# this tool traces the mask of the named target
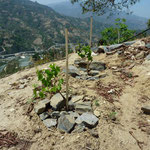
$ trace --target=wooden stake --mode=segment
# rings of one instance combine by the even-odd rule
[[[93,21],[93,17],[91,16],[90,31],[90,45],[89,43],[90,47],[92,47],[92,29]]]
[[[68,77],[68,29],[65,29],[65,38],[66,44],[65,42],[66,52],[66,108],[68,111],[68,100],[69,90]]]

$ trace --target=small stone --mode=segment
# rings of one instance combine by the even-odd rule
[[[99,111],[95,110],[94,109],[94,114],[96,117],[100,117],[100,115],[101,115]]]
[[[39,102],[37,105],[35,105],[34,109],[37,114],[40,114],[44,112],[46,108],[46,105],[42,103]]]
[[[99,80],[99,79],[98,75],[97,77],[90,77],[86,80],[92,80],[90,81],[98,80]]]
[[[49,116],[50,115],[46,112],[43,112],[43,113],[39,115],[39,116],[42,121],[48,118]]]
[[[43,121],[44,125],[48,128],[49,128],[53,127],[57,125],[57,120],[55,119],[47,119]]]
[[[83,113],[82,115],[77,118],[75,122],[78,124],[84,123],[83,124],[87,127],[92,128],[96,126],[98,124],[98,120],[99,120],[96,116],[91,113],[86,112],[88,113]]]
[[[58,111],[54,111],[51,113],[51,117],[55,119],[58,119],[60,116],[60,112]]]
[[[68,73],[73,77],[80,76],[80,72],[77,67],[73,66],[69,66],[68,69]],[[63,71],[66,72],[66,70]]]
[[[89,67],[92,71],[93,70],[102,71],[106,69],[106,64],[101,62],[92,62]]]
[[[54,110],[59,110],[65,106],[65,101],[61,94],[58,93],[54,95],[51,99],[50,105],[51,105]]]
[[[150,106],[144,106],[140,109],[146,114],[150,114]]]
[[[42,103],[46,106],[49,106],[50,104],[50,99],[45,99],[39,102]]]
[[[89,73],[89,75],[94,76],[98,75],[99,73],[99,71],[93,70],[92,69]]]
[[[62,115],[68,115],[68,112],[65,111],[61,111],[60,113],[60,117]]]
[[[84,124],[80,124],[76,126],[75,127],[75,128],[72,133],[80,133],[86,130],[86,128]]]
[[[23,84],[19,86],[19,89],[24,89],[26,86],[26,84]]]
[[[71,100],[73,103],[82,102],[84,97],[84,95],[80,95],[82,96],[73,96]]]
[[[87,112],[92,112],[91,102],[85,102],[81,103],[77,103],[75,107],[76,112],[80,114]]]
[[[75,124],[75,120],[72,116],[68,115],[62,115],[58,120],[58,124],[57,128],[58,128],[60,132],[65,132],[70,133],[73,129]]]

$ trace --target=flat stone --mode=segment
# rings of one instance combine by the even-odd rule
[[[48,118],[49,116],[50,115],[46,112],[43,112],[43,113],[39,115],[39,116],[42,121]]]
[[[80,72],[78,68],[74,66],[69,65],[71,66],[68,67],[68,73],[73,77],[80,76]],[[65,68],[64,71],[65,72],[66,72]]]
[[[50,99],[45,99],[39,102],[42,103],[46,106],[49,106],[50,104]]]
[[[86,127],[91,128],[95,127],[98,123],[98,119],[99,120],[96,116],[91,113],[85,112],[87,113],[84,113],[80,116],[77,118],[75,122],[78,124],[82,124],[83,123]]]
[[[92,112],[91,102],[83,102],[81,103],[77,103],[75,107],[76,112],[80,114],[87,112]]]
[[[145,47],[150,49],[150,43],[146,44],[146,46]]]
[[[70,133],[73,129],[75,125],[75,121],[74,117],[73,117],[69,115],[62,115],[58,120],[58,124],[57,128],[58,128],[60,132],[65,132]]]
[[[146,114],[150,114],[150,106],[144,106],[140,109]]]
[[[65,106],[65,101],[61,94],[58,93],[54,95],[51,99],[50,104],[54,110],[59,110]]]
[[[90,76],[94,76],[99,75],[99,71],[93,70],[92,69],[89,73]]]
[[[80,95],[78,96],[73,96],[71,100],[73,103],[82,102],[84,97],[84,95]]]
[[[47,120],[43,120],[44,125],[48,128],[55,127],[57,124],[57,120],[55,119],[45,119]]]
[[[129,46],[135,43],[137,41],[128,41],[130,42],[125,42],[124,45]]]
[[[88,80],[93,81],[101,79],[97,76],[95,77],[88,77],[87,81]]]
[[[34,106],[34,109],[37,114],[40,114],[44,112],[46,108],[46,105],[40,102]]]
[[[89,67],[92,71],[93,70],[102,71],[106,69],[106,64],[101,62],[92,62]]]
[[[78,124],[80,125],[76,125],[75,128],[72,133],[80,133],[86,130],[86,128],[84,124]]]

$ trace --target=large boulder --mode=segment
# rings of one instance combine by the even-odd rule
[[[65,100],[60,93],[58,93],[54,95],[51,99],[50,104],[54,110],[61,110],[61,107],[62,109],[65,105]]]
[[[102,71],[106,69],[106,64],[102,62],[92,62],[89,67],[92,71],[93,70]]]
[[[91,128],[95,127],[98,123],[98,119],[99,120],[96,116],[91,113],[83,113],[82,115],[77,118],[75,122],[78,124],[83,124],[87,127]]]
[[[62,115],[58,120],[58,126],[57,127],[60,132],[65,132],[70,133],[73,129],[75,125],[75,120],[73,116],[67,115]]]

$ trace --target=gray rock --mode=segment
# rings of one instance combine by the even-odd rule
[[[82,59],[78,60],[76,60],[75,59],[74,64],[81,68],[85,68],[85,70],[87,66],[87,62]]]
[[[50,99],[45,99],[39,102],[42,103],[46,106],[49,106],[50,104]]]
[[[150,53],[148,56],[147,54],[146,60],[150,60]]]
[[[91,50],[95,53],[97,53],[99,49],[98,47],[92,47]]]
[[[89,73],[90,76],[94,76],[99,75],[99,71],[93,70],[92,69]]]
[[[80,72],[78,68],[74,66],[70,65],[68,68],[68,73],[73,77],[80,76]],[[64,71],[65,72],[66,72],[65,68]]]
[[[96,126],[98,123],[98,118],[94,115],[91,113],[90,113],[86,112],[88,113],[83,113],[82,115],[77,118],[75,122],[78,124],[84,123],[83,124],[87,127],[92,128]]]
[[[75,103],[74,103],[71,101],[70,100],[68,104],[69,110],[74,110],[75,108]]]
[[[73,96],[71,100],[73,103],[82,102],[84,97],[84,95],[80,95],[78,96]]]
[[[101,62],[92,62],[89,67],[92,71],[93,70],[102,71],[106,69],[106,64]]]
[[[80,124],[76,126],[75,127],[75,128],[72,133],[80,133],[86,130],[86,128],[84,124]]]
[[[39,116],[42,121],[48,118],[49,116],[50,115],[46,112],[43,112],[43,113],[39,115]]]
[[[140,109],[146,114],[150,114],[150,106],[144,106]]]
[[[64,111],[61,111],[60,114],[60,116],[67,115],[68,115],[68,112]]]
[[[86,80],[91,80],[92,81],[101,79],[97,76],[95,77],[90,77]]]
[[[58,120],[58,124],[57,128],[58,128],[60,132],[65,132],[70,133],[73,129],[75,125],[75,121],[74,117],[73,117],[69,115],[62,115]]]
[[[92,112],[91,102],[83,102],[81,103],[77,103],[75,107],[76,112],[80,114],[87,112]]]
[[[51,117],[55,119],[58,119],[60,116],[60,112],[58,111],[54,111],[51,113]]]
[[[61,94],[58,93],[54,95],[51,99],[50,104],[54,110],[59,110],[65,106],[65,101]]]
[[[137,41],[131,41],[123,43],[124,45],[129,46],[135,43]]]
[[[48,128],[55,127],[57,124],[57,120],[55,119],[45,119],[47,120],[43,120],[44,125]]]
[[[44,112],[46,108],[46,105],[40,101],[41,102],[37,102],[39,103],[35,105],[34,108],[34,109],[37,114],[40,114]]]
[[[146,48],[149,48],[150,50],[150,43],[148,43],[147,45],[146,43]]]

